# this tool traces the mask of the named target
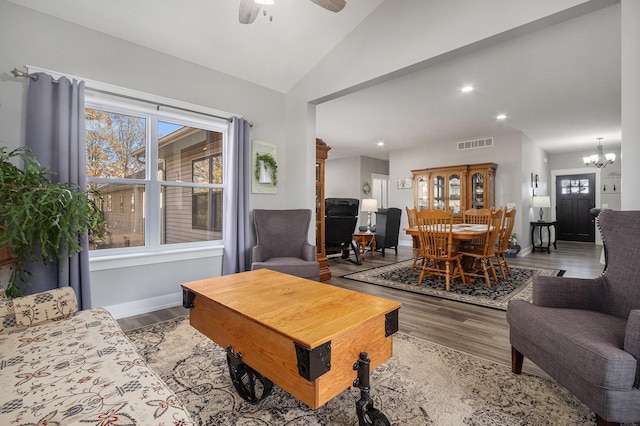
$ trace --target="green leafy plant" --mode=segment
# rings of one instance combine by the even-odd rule
[[[17,284],[18,279],[28,286],[28,280],[32,273],[26,269],[28,262],[41,262],[46,265],[56,259],[59,263],[67,256],[72,256],[82,250],[80,237],[86,233],[101,237],[105,224],[99,207],[102,197],[97,191],[91,190],[86,191],[76,185],[67,183],[53,183],[48,177],[51,173],[41,166],[28,148],[22,147],[10,151],[5,147],[0,147],[0,246],[9,246],[13,256],[13,269],[6,291],[7,295],[13,297],[21,295],[21,291]],[[13,163],[23,163],[22,170]]]
[[[260,176],[260,160],[269,168],[271,175],[273,185],[277,185],[277,163],[275,159],[271,154],[267,153],[258,153],[256,158],[255,175],[256,180],[259,180]]]

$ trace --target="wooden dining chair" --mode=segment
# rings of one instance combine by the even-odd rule
[[[508,252],[509,240],[511,236],[515,222],[516,208],[512,208],[508,210],[505,209],[503,216],[500,233],[498,236],[494,256],[495,254],[496,263],[499,268],[504,279],[506,279],[506,274],[511,275],[511,271],[505,255]]]
[[[437,210],[419,210],[416,215],[421,254],[422,258],[421,271],[418,284],[420,285],[427,274],[435,275],[440,277],[444,276],[446,281],[446,290],[450,291],[450,280],[460,277],[463,283],[466,284],[465,276],[461,263],[462,253],[458,252],[452,236],[453,226],[453,213]]]
[[[474,208],[463,211],[463,223],[470,224],[488,224],[490,220],[493,209],[479,209]],[[483,248],[485,239],[483,235],[483,237],[474,238],[473,240],[467,241],[464,244],[466,249],[479,249]]]
[[[471,208],[473,209],[468,209],[463,212],[463,223],[476,224],[486,224],[488,223],[492,213],[493,213],[493,209],[481,209]]]
[[[494,257],[496,240],[501,230],[501,225],[503,213],[503,209],[499,209],[491,214],[486,233],[481,237],[478,238],[482,240],[482,246],[478,247],[466,248],[461,254],[472,259],[471,264],[464,273],[468,276],[475,277],[484,277],[487,287],[491,287],[491,282],[489,276],[489,271],[491,271],[494,281],[498,280],[496,272],[491,259]]]
[[[413,242],[414,259],[411,266],[409,274],[412,274],[414,271],[418,261],[421,255],[420,250],[419,237],[415,236],[412,236]],[[408,226],[411,228],[417,227],[417,208],[412,208],[406,207],[406,209],[408,220]]]

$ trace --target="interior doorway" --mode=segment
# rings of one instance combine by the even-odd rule
[[[596,178],[595,173],[585,173],[583,174],[559,175],[556,178],[556,216],[557,224],[556,231],[558,240],[589,242],[595,242],[595,219],[590,213],[590,209],[596,206]]]
[[[389,203],[388,199],[389,195],[389,175],[384,175],[372,173],[371,177],[372,179],[372,197],[378,200],[378,208],[389,208]]]

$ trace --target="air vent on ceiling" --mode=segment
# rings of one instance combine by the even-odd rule
[[[483,148],[493,146],[493,138],[482,138],[484,139],[479,139],[460,142],[457,143],[457,150],[462,150],[479,148]]]

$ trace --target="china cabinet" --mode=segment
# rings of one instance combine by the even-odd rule
[[[482,163],[482,164],[469,165],[468,172],[469,179],[468,184],[468,201],[467,208],[474,208],[478,209],[491,207],[495,207],[495,179],[497,164],[493,163]]]
[[[459,220],[462,216],[462,212],[471,208],[486,208],[495,206],[495,178],[497,163],[482,163],[478,164],[462,165],[412,170],[414,185],[414,203],[417,209],[429,209],[452,210],[455,218]]]
[[[316,159],[315,170],[316,192],[316,209],[315,213],[316,219],[316,239],[317,259],[320,265],[320,281],[326,281],[331,279],[331,273],[328,266],[328,260],[326,253],[324,241],[325,235],[325,220],[324,185],[325,161],[328,156],[328,152],[331,148],[321,139],[316,139]]]

